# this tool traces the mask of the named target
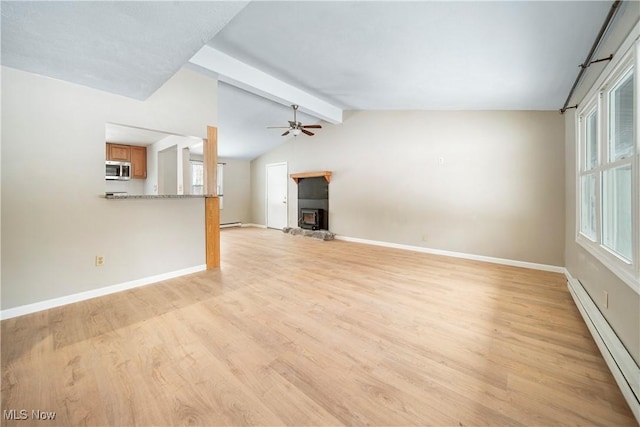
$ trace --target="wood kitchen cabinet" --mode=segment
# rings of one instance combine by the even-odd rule
[[[115,161],[125,161],[131,163],[131,178],[136,179],[146,179],[147,175],[147,160],[146,147],[142,146],[133,146],[109,143],[106,143],[106,160]]]
[[[146,179],[147,175],[147,158],[146,147],[142,146],[130,146],[130,155],[132,168],[131,173],[131,177],[135,179]]]
[[[115,144],[107,143],[107,160],[116,161],[122,161],[131,162],[131,153],[130,146],[126,145]]]

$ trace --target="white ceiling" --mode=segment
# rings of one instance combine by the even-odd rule
[[[218,117],[219,127],[218,131],[219,149],[219,156],[223,158],[244,158],[249,159],[261,154],[289,139],[280,135],[287,129],[267,129],[267,126],[288,126],[288,120],[293,120],[293,113],[291,107],[282,105],[221,82],[218,88],[218,98],[219,106]],[[316,124],[321,120],[298,111],[297,119],[304,124]],[[297,138],[307,138],[304,134]],[[312,130],[318,134],[321,130]]]
[[[257,1],[246,5],[241,2],[2,2],[2,64],[136,98],[146,98],[206,43],[210,47],[342,109],[469,109],[556,110],[560,108],[611,6],[612,1],[532,1],[465,2],[461,1],[360,2]],[[219,92],[219,156],[252,159],[287,139],[276,129],[264,129],[269,125],[286,125],[292,114],[288,104],[299,103],[292,99],[276,103],[221,82]],[[234,78],[226,78],[192,64],[188,66],[232,83]],[[309,116],[300,116],[301,122],[309,124],[319,121]]]
[[[501,1],[495,2],[255,2],[250,4],[207,44],[218,50],[333,102],[345,109],[476,109],[552,110],[560,108],[578,72],[578,66],[585,58],[610,7],[612,2]]]
[[[215,36],[248,2],[193,2],[87,1],[1,1],[2,23],[2,65],[71,82],[138,99],[145,99],[176,73],[203,44]]]

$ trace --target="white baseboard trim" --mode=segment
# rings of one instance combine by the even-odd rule
[[[571,276],[567,270],[567,284],[571,295],[603,357],[639,424],[640,424],[640,369],[595,304],[580,282]]]
[[[334,239],[365,244],[407,250],[430,254],[480,261],[511,266],[520,267],[539,270],[552,272],[563,273],[566,271],[564,267],[513,260],[477,255],[422,247],[400,244],[350,237],[340,235],[336,235]]]
[[[258,224],[248,223],[244,224],[243,222],[242,227],[253,227],[266,229],[267,228],[266,225]]]
[[[4,320],[44,310],[107,295],[139,287],[169,279],[206,270],[206,265],[199,265],[192,267],[152,276],[131,281],[65,296],[25,305],[7,309],[0,311],[0,319]]]
[[[220,224],[220,229],[237,227],[241,227],[244,225],[240,222],[234,222],[230,223]]]

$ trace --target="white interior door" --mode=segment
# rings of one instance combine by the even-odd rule
[[[288,209],[287,200],[287,188],[288,180],[286,163],[279,163],[277,164],[270,164],[266,166],[267,171],[266,186],[267,199],[266,216],[266,224],[268,228],[282,229],[287,226],[287,213]]]

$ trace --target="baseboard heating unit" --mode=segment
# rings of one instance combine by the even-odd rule
[[[608,323],[580,282],[568,274],[568,287],[571,295],[597,345],[632,411],[636,419],[640,424],[640,368],[636,363]]]

